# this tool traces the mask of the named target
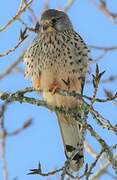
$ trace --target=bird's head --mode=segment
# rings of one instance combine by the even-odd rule
[[[53,9],[49,9],[45,11],[42,15],[40,21],[41,22],[37,24],[37,25],[39,32],[48,33],[46,32],[59,31],[72,30],[73,26],[72,28],[72,24],[69,18],[65,12]]]

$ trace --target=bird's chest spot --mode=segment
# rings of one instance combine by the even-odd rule
[[[42,48],[43,46],[41,53],[42,61],[44,65],[45,68],[47,68],[47,67],[51,69],[54,66],[55,69],[57,66],[57,69],[59,65],[59,68],[62,64],[62,61],[66,60],[65,59],[64,55],[63,57],[63,52],[61,52],[66,50],[64,49],[63,48],[63,44],[58,41],[56,41],[56,40],[52,38],[48,43],[48,41],[44,43],[43,42]]]

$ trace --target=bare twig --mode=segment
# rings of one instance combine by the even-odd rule
[[[84,146],[85,150],[94,158],[96,158],[97,154],[98,153],[94,151],[94,150],[86,140],[85,139]]]
[[[8,136],[12,136],[17,135],[29,127],[32,123],[32,119],[31,118],[26,121],[24,123],[21,127],[17,129],[12,132],[6,132],[7,137]]]
[[[21,61],[23,57],[23,53],[16,61],[11,64],[8,68],[4,70],[4,72],[0,74],[0,80],[1,80],[11,73],[14,69]]]
[[[110,162],[108,160],[106,163],[102,165],[100,169],[97,171],[96,172],[91,178],[91,180],[95,180],[100,178],[107,170],[107,169],[110,164]],[[114,159],[117,159],[117,155],[114,155]]]
[[[111,83],[117,80],[117,75],[110,75],[110,76],[106,78],[101,80],[100,83]],[[92,81],[91,80],[87,80],[86,83],[90,83],[91,85]]]
[[[55,175],[57,173],[63,170],[63,167],[49,172],[47,173],[43,173],[42,170],[40,162],[39,163],[38,168],[36,169],[30,169],[30,172],[26,175],[34,175],[47,176]]]
[[[6,137],[5,132],[6,131],[2,130],[2,136],[1,149],[2,165],[2,171],[4,180],[8,180],[8,175],[7,168],[6,155]]]
[[[95,160],[90,166],[89,170],[87,171],[86,178],[88,180],[89,177],[92,171],[92,170],[96,165],[100,158],[101,158],[102,154],[106,152],[106,149],[102,149],[98,155],[96,156]],[[115,145],[109,148],[111,149],[109,150],[114,149],[117,147],[117,145]]]
[[[27,7],[31,6],[30,5],[33,1],[34,0],[29,0],[27,4],[24,5],[26,6],[22,6],[22,1],[19,8],[16,14],[14,14],[16,15],[12,17],[4,26],[0,28],[0,32],[2,32],[4,30],[16,20],[17,20],[20,15],[27,9]]]
[[[31,32],[36,32],[35,29],[36,28],[31,28],[19,17],[18,19],[20,23],[22,23],[25,27],[25,28]]]
[[[76,0],[68,0],[66,5],[65,5],[63,10],[66,12],[70,9],[75,1]]]
[[[28,6],[27,8],[29,11],[30,12],[33,23],[36,23],[37,22],[37,18],[34,11],[31,7],[32,6]],[[27,0],[23,0],[24,4],[27,5]]]
[[[94,3],[93,4],[107,16],[116,26],[117,24],[117,20],[116,22],[117,14],[117,13],[114,13],[110,11],[107,7],[107,4],[105,0],[101,0],[99,1],[99,5],[97,4],[95,0],[89,0]]]
[[[20,32],[20,36],[18,41],[14,47],[10,49],[5,52],[1,53],[0,56],[1,57],[5,56],[16,50],[19,46],[28,36],[27,34],[26,36],[26,29],[22,32],[21,30]]]
[[[6,102],[1,106],[0,115],[0,121],[1,135],[1,152],[2,166],[2,172],[4,180],[8,180],[8,173],[7,169],[6,154],[6,130],[4,126],[4,114],[8,104],[8,102]]]
[[[0,127],[1,131],[0,133],[1,145],[1,149],[2,165],[2,171],[4,180],[8,180],[8,173],[7,169],[6,154],[6,139],[8,136],[12,136],[16,135],[20,133],[27,128],[32,124],[32,119],[28,119],[22,126],[23,127],[19,128],[12,132],[7,132],[6,128],[5,130],[4,121],[4,114],[9,103],[7,100],[1,107],[0,112]]]
[[[97,64],[96,65],[96,71],[94,76],[93,74],[93,85],[94,87],[93,96],[91,100],[91,106],[94,104],[96,97],[99,85],[102,75],[106,72],[104,71],[100,73],[99,70],[99,68]]]
[[[112,51],[116,51],[117,50],[117,46],[107,47],[101,46],[89,45],[89,48],[97,50],[106,51],[104,52]]]
[[[102,54],[101,54],[92,61],[92,63],[96,63],[96,62],[101,60],[105,57],[108,52],[109,51],[103,51]]]
[[[49,0],[44,0],[43,9],[42,11],[44,11],[48,9],[49,7]]]
[[[94,167],[96,166],[97,162],[105,151],[105,149],[102,149],[100,153],[96,156],[95,161],[91,164],[89,169],[86,175],[86,179],[88,180],[90,175],[91,174]]]

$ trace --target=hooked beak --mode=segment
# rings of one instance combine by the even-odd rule
[[[34,29],[36,31],[34,32],[39,32],[40,26],[39,22],[37,22]]]

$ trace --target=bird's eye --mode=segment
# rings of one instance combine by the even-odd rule
[[[57,20],[58,19],[53,18],[52,21],[53,24],[56,24]]]

